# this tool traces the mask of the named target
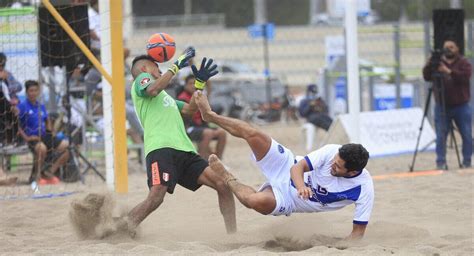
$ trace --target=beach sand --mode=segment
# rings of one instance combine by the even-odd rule
[[[31,194],[30,186],[0,187],[0,194],[4,199],[0,201],[0,254],[83,254],[201,255],[214,254],[270,255],[287,253],[305,255],[474,255],[473,227],[474,170],[468,169],[438,172],[416,177],[394,177],[389,175],[407,172],[412,159],[412,154],[391,157],[371,159],[367,168],[375,179],[375,204],[365,237],[362,241],[351,243],[340,241],[351,232],[354,206],[349,206],[339,211],[275,217],[261,215],[244,207],[236,201],[238,232],[227,236],[217,202],[217,194],[212,190],[204,187],[193,193],[177,186],[174,194],[166,196],[164,203],[141,224],[136,238],[132,239],[125,233],[118,233],[103,239],[95,237],[79,237],[70,220],[71,203],[81,201],[90,193],[108,194],[107,187],[91,172],[87,175],[86,184],[76,183],[41,187],[41,194],[69,192],[76,192],[72,195],[43,199],[18,198],[14,200],[5,198],[17,195],[21,197]],[[265,180],[250,158],[251,152],[244,140],[229,137],[223,161],[242,182],[257,187]],[[129,169],[129,192],[124,195],[109,193],[110,201],[108,208],[113,216],[117,216],[131,208],[147,196],[146,175],[133,161]],[[277,124],[262,127],[275,139],[300,155],[304,154],[300,126],[296,124],[283,125]],[[417,158],[416,171],[434,170],[435,152],[423,152]],[[456,166],[455,151],[450,149],[448,158],[450,167]],[[27,171],[13,175],[28,175]]]

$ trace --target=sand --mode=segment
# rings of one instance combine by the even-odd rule
[[[135,239],[130,238],[126,232],[119,232],[102,239],[104,230],[110,230],[110,219],[118,216],[144,199],[147,194],[146,174],[132,161],[129,178],[129,193],[125,195],[108,194],[106,186],[94,174],[89,173],[84,184],[78,183],[44,187],[40,189],[42,194],[68,192],[77,192],[68,196],[43,199],[32,199],[0,200],[0,254],[80,254],[207,255],[211,254],[276,255],[289,253],[305,255],[474,255],[473,227],[474,169],[452,170],[437,175],[399,178],[388,177],[375,179],[375,205],[365,238],[360,242],[348,244],[340,240],[352,230],[353,205],[334,212],[303,214],[294,214],[289,217],[263,216],[244,207],[237,202],[238,233],[231,235],[226,234],[222,217],[219,212],[216,193],[208,188],[202,188],[196,192],[190,192],[178,186],[173,195],[167,195],[163,204],[143,222]],[[250,150],[243,140],[229,138],[228,146],[224,155],[224,162],[242,182],[257,187],[265,180],[250,160]],[[406,172],[411,162],[411,154],[393,157],[370,159],[368,169],[374,176]],[[273,137],[299,154],[304,154],[299,126],[295,124],[283,126],[279,124],[264,127]],[[105,205],[101,217],[97,215],[82,219],[86,215],[74,216],[71,209],[84,202],[90,202],[87,207],[94,207]],[[417,161],[416,170],[431,170],[435,168],[433,151],[419,154]],[[11,188],[0,187],[1,197],[16,195],[27,196],[31,189],[26,184]],[[87,223],[86,219],[92,223],[100,223],[100,228],[92,230],[75,230],[73,223]],[[455,166],[455,150],[449,150],[449,166]],[[97,202],[98,195],[104,196],[105,201]],[[26,173],[13,173],[23,178]]]

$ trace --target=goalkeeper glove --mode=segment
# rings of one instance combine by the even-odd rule
[[[217,74],[218,73],[217,66],[216,64],[212,65],[213,61],[213,59],[209,59],[209,61],[204,57],[201,64],[200,68],[198,71],[195,65],[192,65],[191,68],[196,79],[195,80],[195,88],[199,90],[203,90],[205,86],[206,81],[211,77]]]
[[[172,72],[174,75],[181,69],[189,65],[189,60],[195,56],[195,49],[191,47],[190,47],[180,56],[178,58],[174,63],[168,70]]]

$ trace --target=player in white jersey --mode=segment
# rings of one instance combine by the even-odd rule
[[[372,179],[368,171],[364,169],[368,161],[369,153],[361,144],[327,145],[299,159],[288,149],[261,131],[240,120],[221,116],[212,111],[205,95],[196,91],[195,98],[204,120],[218,125],[236,137],[245,139],[253,151],[254,159],[259,167],[267,178],[267,182],[257,191],[251,187],[240,183],[231,173],[226,170],[218,158],[214,155],[210,156],[209,161],[211,168],[223,175],[226,183],[241,203],[247,207],[266,215],[289,215],[294,212],[316,212],[337,210],[351,204],[355,204],[355,212],[353,220],[353,230],[347,239],[355,239],[363,237],[373,206],[374,192]]]

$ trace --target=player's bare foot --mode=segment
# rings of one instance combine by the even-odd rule
[[[213,154],[211,154],[208,159],[210,167],[220,176],[224,179],[225,184],[229,185],[227,184],[230,182],[236,180],[236,178],[228,171],[227,170],[223,164],[217,156]]]
[[[123,216],[121,217],[114,218],[115,224],[116,227],[119,231],[128,233],[128,234],[132,239],[136,237],[137,235],[137,231],[136,226],[135,228],[129,220],[128,217]]]
[[[215,114],[212,110],[209,104],[207,97],[200,91],[196,91],[195,95],[195,100],[197,105],[199,109],[203,120],[207,122],[210,122],[213,114]]]

